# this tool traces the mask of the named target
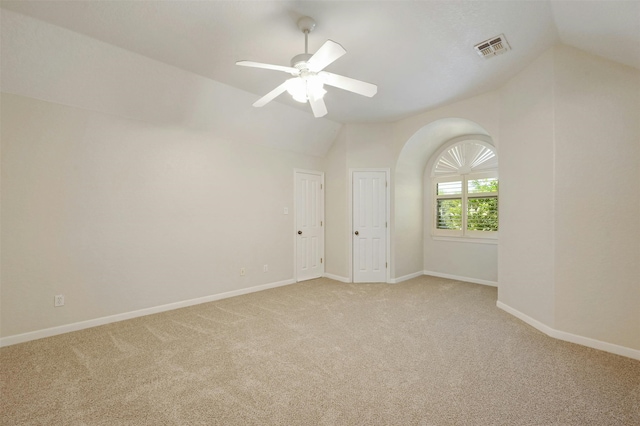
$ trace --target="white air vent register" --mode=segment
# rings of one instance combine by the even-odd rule
[[[503,33],[497,36],[484,41],[474,46],[474,48],[481,57],[488,59],[492,57],[503,53],[511,49]]]

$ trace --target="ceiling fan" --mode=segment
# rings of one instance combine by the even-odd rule
[[[290,93],[294,100],[303,103],[309,102],[315,118],[321,117],[327,114],[327,110],[323,97],[326,92],[323,86],[328,85],[369,97],[374,96],[377,92],[377,85],[324,71],[326,67],[345,54],[346,50],[339,44],[331,40],[327,40],[315,54],[308,54],[308,34],[315,28],[316,24],[312,18],[304,16],[297,21],[297,26],[305,35],[305,53],[294,56],[291,61],[291,66],[274,65],[250,61],[237,61],[236,65],[274,70],[290,73],[293,77],[288,79],[254,103],[253,107],[261,107],[286,91]]]

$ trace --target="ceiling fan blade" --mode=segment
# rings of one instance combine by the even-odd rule
[[[276,65],[262,63],[250,61],[239,61],[235,64],[242,66],[260,68],[274,70],[278,71],[282,71],[296,75],[300,72],[298,69],[291,67]]]
[[[320,48],[307,62],[309,70],[313,72],[318,72],[345,54],[346,50],[339,44],[331,40],[327,40]]]
[[[321,76],[323,83],[335,87],[369,97],[373,97],[377,92],[377,86],[373,84],[343,76],[327,72],[322,72],[317,75]]]
[[[311,106],[314,116],[314,117],[319,118],[324,116],[327,114],[327,110],[326,105],[322,97],[318,97],[317,100],[310,96],[309,102]]]
[[[263,106],[287,90],[287,86],[290,79],[288,79],[280,85],[265,95],[253,104],[254,107],[261,107]]]

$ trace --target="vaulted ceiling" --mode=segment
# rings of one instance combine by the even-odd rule
[[[640,1],[630,1],[282,1],[1,1],[1,7],[54,24],[255,94],[256,100],[290,76],[276,71],[238,67],[234,62],[245,59],[288,66],[292,57],[304,51],[304,37],[295,24],[299,16],[310,15],[317,21],[317,28],[310,34],[309,49],[312,53],[329,38],[343,45],[347,54],[329,66],[327,71],[378,84],[378,95],[367,98],[330,87],[325,99],[329,113],[326,118],[340,123],[393,121],[447,103],[496,89],[526,66],[542,52],[557,43],[564,43],[603,57],[640,69]],[[499,34],[505,35],[512,49],[505,54],[484,60],[472,49],[475,44]],[[310,112],[308,105],[299,104],[283,93],[276,101]]]

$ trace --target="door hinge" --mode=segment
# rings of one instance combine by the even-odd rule
[[[388,268],[388,264],[389,263],[385,262],[385,268]]]
[[[323,184],[320,184],[320,188],[322,191],[323,187]]]
[[[323,258],[320,259],[321,265],[323,262]]]
[[[320,221],[320,226],[323,226],[323,221]]]
[[[389,182],[385,181],[385,187],[388,187],[388,183]]]

